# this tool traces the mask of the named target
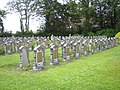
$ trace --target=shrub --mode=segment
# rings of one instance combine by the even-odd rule
[[[88,32],[87,35],[90,36],[94,36],[94,33],[92,32]]]
[[[80,34],[75,34],[72,36],[80,36]]]
[[[0,33],[0,37],[12,37],[12,33],[8,32],[2,32],[4,33]]]
[[[19,37],[23,35],[22,32],[18,31],[13,35],[16,37],[18,37],[19,35]]]
[[[4,49],[3,45],[0,45],[0,55],[3,55],[4,53]]]
[[[106,28],[108,29],[103,29],[99,31],[96,32],[96,35],[102,35],[111,36],[115,36],[116,32],[116,29],[110,29]]]
[[[118,43],[120,43],[120,32],[118,32],[115,36],[117,39],[118,37]]]
[[[120,37],[120,32],[119,32],[114,36],[116,37]]]
[[[32,37],[34,34],[32,30],[24,32],[25,36],[30,37]]]

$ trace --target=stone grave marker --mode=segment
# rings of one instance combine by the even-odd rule
[[[58,46],[53,44],[53,45],[50,46],[51,57],[50,58],[50,65],[54,65],[59,64],[58,55]]]
[[[12,52],[16,52],[15,41],[11,41],[12,47]]]
[[[104,50],[107,49],[107,39],[103,39],[103,48]]]
[[[94,50],[93,49],[93,44],[92,39],[90,39],[89,44],[89,53],[92,54],[93,54]]]
[[[95,51],[98,52],[99,52],[99,40],[95,39]]]
[[[99,50],[102,51],[103,51],[103,43],[102,38],[99,42]]]
[[[36,42],[37,46],[40,45],[40,39],[37,39]]]
[[[65,42],[63,40],[61,43],[62,55],[62,59],[63,57],[63,50],[64,46],[63,48]]]
[[[30,52],[32,50],[33,46],[32,47],[32,42],[31,41],[27,41],[28,47]]]
[[[20,52],[19,49],[21,46],[24,46],[22,42],[23,41],[17,41],[16,50],[18,52]]]
[[[5,44],[4,48],[5,50],[5,54],[11,54],[12,52],[12,44],[9,42],[5,42],[4,46]]]
[[[38,45],[38,46],[34,48],[34,61],[33,70],[39,70],[43,68],[45,66],[43,66],[45,59],[45,51],[44,46],[40,45]]]
[[[64,44],[63,47],[63,61],[70,61],[70,48],[69,44]]]
[[[85,40],[82,42],[81,51],[84,56],[86,56],[88,55],[88,47],[87,40]]]
[[[74,52],[74,58],[76,59],[80,57],[80,46],[78,45],[81,45],[77,42],[76,42],[73,44],[74,48],[73,46]]]
[[[114,36],[113,38],[114,42],[113,40],[114,46],[116,46],[116,38]]]
[[[108,48],[111,48],[111,41],[109,36],[108,41]]]
[[[20,67],[29,66],[30,65],[29,56],[29,48],[25,46],[21,46],[19,49],[20,53],[19,51],[20,55]]]

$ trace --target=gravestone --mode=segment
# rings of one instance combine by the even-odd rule
[[[106,50],[107,48],[107,39],[103,39],[103,49]]]
[[[99,52],[99,40],[95,39],[95,51],[98,52]]]
[[[4,50],[5,48],[5,54],[11,54],[12,52],[12,44],[9,42],[5,42],[5,43],[4,46],[5,44]]]
[[[85,40],[82,42],[81,51],[84,56],[86,56],[88,55],[88,47],[87,40]]]
[[[16,52],[15,43],[15,41],[11,41],[12,47],[12,52]]]
[[[99,50],[102,51],[103,51],[103,45],[102,38],[99,42]]]
[[[72,51],[74,42],[73,40],[69,42],[71,49]]]
[[[108,49],[112,48],[111,47],[111,41],[109,36],[108,41]]]
[[[45,53],[44,46],[40,45],[38,45],[38,46],[34,48],[34,61],[33,70],[39,70],[43,68],[45,66],[43,66],[45,59]]]
[[[40,41],[40,39],[38,39],[37,38],[36,43],[37,46],[41,44]]]
[[[74,58],[76,59],[80,57],[80,46],[78,45],[81,45],[77,42],[73,44],[74,48],[73,46],[74,52]]]
[[[44,42],[44,47],[47,49],[49,47],[49,43],[47,39],[45,39]]]
[[[114,42],[113,40],[114,44],[115,47],[117,42],[115,37],[113,37]]]
[[[93,49],[93,44],[92,39],[90,39],[89,44],[89,53],[92,54],[93,54],[94,50]]]
[[[30,65],[29,56],[29,48],[24,46],[21,46],[19,49],[20,53],[19,51],[20,55],[20,67],[29,66]]]
[[[50,65],[54,65],[59,64],[58,55],[58,46],[56,45],[52,45],[50,48],[51,55],[50,60]]]
[[[63,61],[70,61],[70,48],[69,44],[64,44],[63,47]]]
[[[16,50],[18,53],[20,52],[19,49],[21,46],[24,46],[21,41],[17,41]]]
[[[31,41],[27,41],[28,46],[29,50],[30,51],[31,51],[33,47],[32,46],[32,42]]]
[[[63,40],[61,43],[62,55],[62,59],[63,57],[63,50],[64,46],[63,48],[65,42]]]

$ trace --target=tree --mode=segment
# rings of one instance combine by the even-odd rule
[[[93,5],[95,10],[95,14],[96,13],[94,18],[95,18],[96,23],[100,26],[101,30],[103,28],[115,28],[118,23],[119,23],[120,19],[119,20],[120,16],[120,6],[119,8],[120,4],[120,1],[118,0],[101,0],[103,1],[99,0],[94,0]]]
[[[4,32],[4,28],[3,21],[2,19],[6,17],[7,12],[4,10],[0,10],[0,32],[3,33]]]
[[[37,9],[36,10],[36,14],[39,16],[41,16],[45,18],[45,31],[49,33],[52,32],[58,33],[59,32],[64,32],[64,30],[74,30],[74,31],[76,30],[78,25],[77,25],[80,21],[79,14],[79,10],[76,2],[74,1],[68,2],[68,0],[66,4],[62,4],[60,3],[56,0],[44,0],[42,1],[37,1],[36,4]]]
[[[13,13],[13,11],[19,14],[20,22],[20,28],[23,33],[24,33],[24,30],[28,31],[29,29],[29,22],[30,18],[33,14],[32,7],[33,9],[34,4],[34,0],[14,0],[12,1],[11,1],[7,3],[8,11],[11,12],[12,11]]]

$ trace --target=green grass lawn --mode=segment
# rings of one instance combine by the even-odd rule
[[[76,60],[72,59],[71,62],[62,62],[62,60],[59,61],[61,61],[59,65],[55,66],[51,66],[48,64],[49,60],[49,50],[46,51],[46,57],[47,62],[45,65],[45,66],[44,70],[40,71],[32,71],[32,69],[31,70],[25,71],[19,69],[19,54],[14,54],[10,55],[0,56],[0,90],[120,90],[120,46],[113,48],[108,50],[93,54],[86,57],[82,56],[81,58]],[[33,52],[30,52],[30,58],[31,62],[33,62]],[[33,63],[31,63],[31,69],[32,67],[32,65]]]

